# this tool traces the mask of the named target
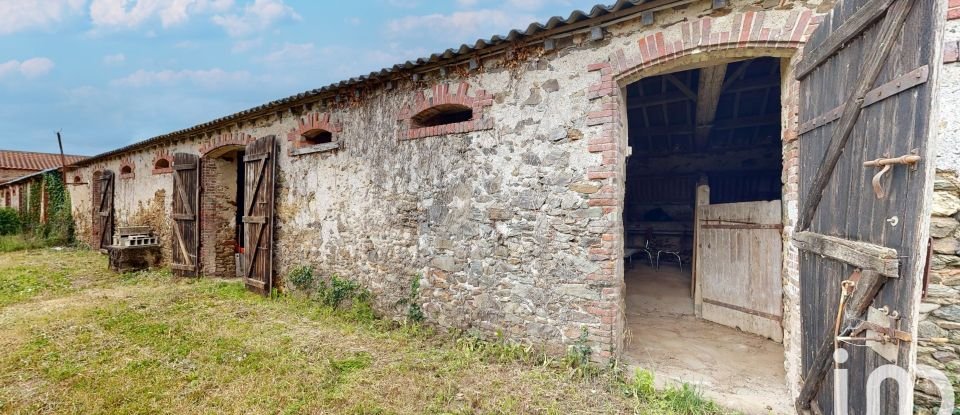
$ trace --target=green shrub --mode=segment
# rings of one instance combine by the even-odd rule
[[[318,292],[318,296],[323,304],[337,309],[346,300],[359,300],[358,296],[362,296],[365,290],[362,290],[359,284],[351,280],[341,278],[336,275],[331,277],[329,287],[322,283]],[[367,293],[366,297],[370,297]]]
[[[288,275],[288,279],[295,288],[299,290],[308,290],[313,288],[314,282],[314,276],[313,274],[314,270],[312,266],[300,266],[293,269]]]
[[[7,235],[19,233],[21,230],[21,222],[19,212],[12,208],[6,207],[4,208],[0,208],[0,235]]]

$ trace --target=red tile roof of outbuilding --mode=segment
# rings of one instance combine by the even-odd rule
[[[0,150],[0,169],[12,169],[38,171],[50,168],[61,166],[60,154],[30,152],[7,150]],[[69,165],[86,158],[85,156],[65,155],[67,165]]]

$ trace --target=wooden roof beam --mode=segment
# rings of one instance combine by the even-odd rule
[[[714,66],[700,69],[699,85],[697,93],[696,110],[696,118],[695,147],[698,149],[705,149],[716,114],[721,94],[723,89],[727,66],[726,64],[722,64]]]

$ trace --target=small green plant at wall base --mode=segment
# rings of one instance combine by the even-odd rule
[[[401,306],[405,305],[407,307],[406,318],[408,323],[421,323],[424,319],[423,311],[418,301],[419,297],[420,279],[420,275],[412,277],[410,291],[407,297],[401,299],[396,303]]]
[[[313,273],[314,271],[312,266],[298,266],[291,271],[288,276],[288,279],[295,288],[299,290],[309,290],[313,288],[315,282]]]

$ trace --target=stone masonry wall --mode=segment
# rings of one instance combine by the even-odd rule
[[[100,168],[118,172],[122,162],[134,167],[134,177],[118,181],[117,217],[129,221],[138,205],[155,199],[157,189],[166,189],[164,205],[169,210],[173,186],[170,174],[151,175],[152,165],[159,155],[181,152],[201,154],[225,136],[279,137],[275,256],[278,279],[296,266],[310,264],[323,276],[339,275],[359,282],[374,292],[378,309],[389,315],[403,315],[397,300],[407,296],[413,277],[421,280],[420,300],[429,323],[563,348],[586,332],[597,361],[615,356],[623,343],[622,223],[624,159],[628,152],[623,100],[619,90],[627,83],[673,64],[697,65],[714,59],[764,56],[792,57],[816,20],[817,1],[759,4],[754,1],[731,1],[732,7],[714,11],[706,0],[655,13],[655,25],[643,26],[638,18],[607,25],[602,40],[591,40],[589,31],[557,39],[554,50],[521,44],[502,55],[484,57],[472,71],[467,62],[394,81],[390,87],[378,86],[347,91],[339,97],[294,105],[206,131],[187,134],[179,142],[128,152],[81,169],[86,178]],[[445,126],[416,128],[410,120],[417,110],[439,103],[461,103],[474,110],[470,120]],[[320,119],[336,124],[335,142],[303,149],[299,140],[283,139]],[[71,186],[75,213],[91,212],[90,186]],[[795,157],[795,136],[785,136],[784,157]],[[786,196],[794,182],[789,171],[784,175]]]

